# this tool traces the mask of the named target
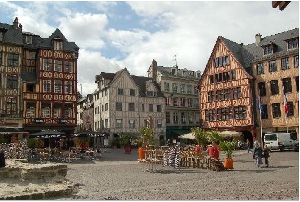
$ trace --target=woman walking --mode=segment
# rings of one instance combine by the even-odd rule
[[[255,161],[257,166],[260,167],[261,164],[263,164],[262,161],[263,154],[263,150],[259,143],[257,141],[255,144],[255,147],[253,151],[253,159],[256,159],[256,161]]]

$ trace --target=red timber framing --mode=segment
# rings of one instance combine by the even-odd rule
[[[199,93],[201,125],[204,129],[211,130],[211,129],[221,131],[230,130],[243,132],[248,137],[255,136],[255,131],[252,110],[253,112],[252,101],[252,90],[250,86],[250,81],[254,78],[245,71],[243,67],[235,57],[235,56],[228,48],[220,36],[217,40],[203,74],[198,84]]]

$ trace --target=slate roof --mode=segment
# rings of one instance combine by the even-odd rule
[[[146,83],[149,82],[153,82],[154,85],[157,89],[157,97],[164,97],[164,95],[161,91],[161,89],[158,83],[154,81],[153,80],[152,78],[144,77],[140,76],[130,75],[127,69],[125,68],[124,68],[115,73],[111,73],[101,72],[101,74],[96,76],[96,83],[98,78],[99,80],[101,76],[102,77],[107,80],[110,80],[109,84],[113,82],[118,76],[120,74],[124,71],[127,71],[129,75],[129,77],[131,77],[134,83],[138,86],[139,90],[139,93],[141,97],[146,97]]]
[[[15,28],[13,27],[15,26],[4,23],[0,23],[0,32],[4,33],[3,34],[3,38],[2,42],[5,43],[11,44],[18,45],[22,46],[23,44],[22,33],[22,29],[18,27],[19,28]]]
[[[239,44],[230,40],[220,36],[220,39],[225,43],[227,47],[233,54],[243,67],[244,67],[246,71],[252,75],[251,69],[251,64],[256,61],[261,61],[266,59],[275,58],[282,56],[288,55],[292,53],[299,53],[299,48],[292,50],[287,50],[287,46],[285,40],[299,37],[299,27],[291,30],[280,33],[274,35],[263,37],[258,45],[255,43],[249,44],[247,45]],[[272,43],[275,46],[274,53],[269,55],[263,55],[263,46],[267,45]]]

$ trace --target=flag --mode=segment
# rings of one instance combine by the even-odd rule
[[[258,107],[260,115],[264,114],[263,113],[263,111],[261,103],[261,98],[259,94],[258,95]]]
[[[288,110],[289,112],[288,107],[287,100],[284,87],[283,85],[283,94],[284,104],[284,108],[285,114],[288,114]]]

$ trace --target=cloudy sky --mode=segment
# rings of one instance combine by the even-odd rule
[[[0,1],[0,22],[11,24],[17,16],[25,31],[34,33],[44,37],[49,37],[58,27],[68,40],[74,42],[80,47],[78,63],[78,90],[82,89],[83,96],[96,90],[95,75],[105,72],[114,73],[122,68],[126,67],[132,75],[147,76],[147,71],[154,58],[160,66],[173,66],[177,63],[180,69],[197,70],[203,71],[216,41],[219,35],[238,43],[250,44],[255,42],[255,34],[261,33],[262,37],[286,31],[295,28],[299,28],[299,1],[292,1],[282,12],[277,8],[272,8],[272,1],[188,1],[146,1],[133,1],[129,2],[121,1],[38,1],[10,1],[6,2]]]

